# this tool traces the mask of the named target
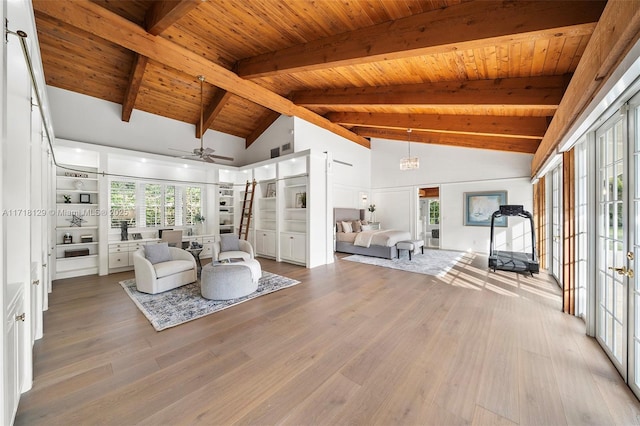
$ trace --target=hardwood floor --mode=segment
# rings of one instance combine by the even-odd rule
[[[301,284],[161,332],[156,332],[117,283],[133,276],[133,272],[55,281],[45,319],[45,337],[35,344],[34,388],[21,398],[16,425],[65,424],[276,424],[459,424],[490,425],[639,424],[640,405],[595,341],[585,335],[582,320],[562,313],[559,287],[543,273],[533,278],[511,273],[486,271],[486,257],[469,254],[444,277],[440,278],[338,260],[334,264],[310,269],[259,258],[264,270],[301,280]]]

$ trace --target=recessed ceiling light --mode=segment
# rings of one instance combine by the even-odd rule
[[[82,152],[82,149],[78,148],[77,148],[74,150],[78,153]]]
[[[184,168],[188,168],[188,165],[187,164],[183,164],[183,165]]]
[[[146,158],[142,158],[141,161],[142,163],[146,163],[147,161],[147,159]]]

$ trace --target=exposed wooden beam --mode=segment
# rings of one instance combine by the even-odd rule
[[[325,89],[293,92],[292,97],[293,102],[302,106],[358,105],[363,106],[390,106],[394,105],[411,106],[467,106],[472,105],[495,106],[522,106],[528,109],[542,109],[557,108],[571,76],[530,77],[459,82],[446,82],[370,87],[355,87],[335,89]]]
[[[530,139],[503,138],[486,136],[468,135],[441,133],[435,133],[416,131],[411,131],[411,142],[415,142],[473,148],[506,151],[533,154],[538,146],[538,141]],[[408,141],[407,132],[400,130],[373,128],[367,128],[364,127],[351,129],[357,134],[366,137],[373,137],[393,140]]]
[[[277,112],[271,110],[258,122],[256,127],[250,135],[246,137],[246,144],[245,148],[247,148],[268,128],[280,117],[280,114]]]
[[[145,70],[149,59],[142,55],[136,54],[133,63],[131,72],[122,107],[122,121],[129,122],[142,81]]]
[[[161,37],[153,36],[140,27],[124,18],[87,0],[79,0],[71,2],[37,0],[33,2],[35,9],[58,20],[107,40],[191,76],[204,75],[208,82],[252,102],[285,115],[296,116],[354,142],[366,147],[370,146],[369,141],[303,107],[298,106],[289,100],[257,84],[239,77],[231,71],[189,50]]]
[[[437,115],[415,114],[385,113],[335,112],[324,116],[331,121],[349,127],[358,126],[403,129],[411,128],[417,130],[466,134],[479,134],[489,136],[515,137],[541,140],[547,128],[547,121],[545,117],[515,117],[493,116],[461,115]]]
[[[202,0],[156,0],[148,10],[145,16],[145,29],[151,34],[156,35],[160,34],[200,4]]]
[[[604,85],[624,56],[640,37],[640,1],[610,1],[605,8],[598,24],[585,50],[556,113],[532,161],[532,178],[539,171],[549,157],[554,153],[560,142],[597,93]]]
[[[209,104],[205,109],[203,115],[203,126],[204,130],[209,129],[215,119],[222,110],[227,102],[231,98],[232,94],[227,91],[223,89],[218,89],[216,93],[213,98]],[[201,136],[200,122],[198,121],[196,124],[196,138],[200,138]]]
[[[469,50],[482,47],[533,41],[561,36],[575,36],[591,34],[605,5],[603,1],[475,1],[462,3],[353,31],[328,37],[238,61],[238,75],[247,78],[252,78],[391,60],[417,56]]]

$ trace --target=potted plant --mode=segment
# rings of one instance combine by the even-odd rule
[[[199,213],[197,213],[193,216],[193,220],[196,225],[197,229],[197,234],[200,235],[204,234],[204,227],[205,217]]]
[[[370,204],[368,208],[368,210],[370,213],[370,222],[375,222],[375,212],[376,208],[375,204]]]

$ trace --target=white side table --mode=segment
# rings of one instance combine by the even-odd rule
[[[370,225],[372,230],[380,230],[380,222],[369,222],[369,226]]]

